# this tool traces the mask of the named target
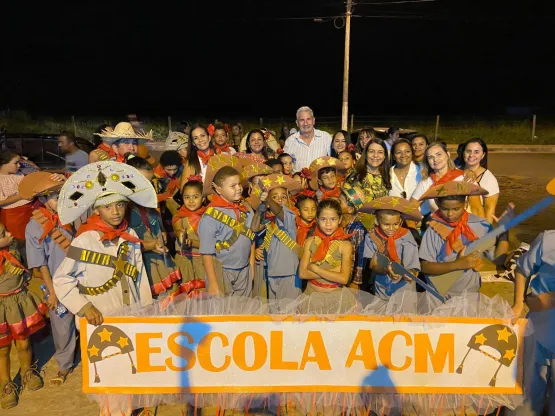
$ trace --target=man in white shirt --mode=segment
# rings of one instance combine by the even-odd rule
[[[320,157],[329,156],[331,147],[332,138],[329,133],[314,128],[315,118],[312,110],[308,106],[303,106],[297,110],[296,123],[300,131],[287,138],[284,148],[284,152],[290,155],[293,159],[294,167],[296,173],[304,168],[308,168],[312,161]]]

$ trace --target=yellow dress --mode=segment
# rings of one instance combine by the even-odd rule
[[[389,192],[385,186],[381,175],[374,175],[368,172],[366,176],[361,182],[357,178],[353,181],[346,180],[344,186],[344,187],[359,186],[365,194],[365,203],[371,202],[373,200],[382,197],[387,196]],[[367,230],[371,230],[374,228],[375,216],[371,214],[358,213],[358,217]]]

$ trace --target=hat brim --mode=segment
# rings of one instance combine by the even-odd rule
[[[23,178],[18,187],[19,195],[25,199],[33,199],[34,197],[41,196],[53,193],[59,193],[65,181],[55,181],[51,179],[52,173],[46,172],[33,172]]]
[[[359,209],[359,212],[368,214],[372,214],[375,215],[377,211],[384,210],[391,210],[396,211],[400,213],[403,219],[413,221],[421,221],[423,217],[422,214],[418,213],[419,214],[413,213],[408,213],[392,208],[388,207],[384,208],[380,208],[368,207],[368,205],[365,205]]]

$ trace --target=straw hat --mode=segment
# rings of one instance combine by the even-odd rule
[[[106,129],[99,133],[94,133],[103,139],[103,141],[108,142],[114,143],[119,140],[127,139],[132,140],[138,140],[139,143],[142,144],[149,141],[153,141],[152,130],[148,133],[141,131],[136,132],[130,122],[121,122],[116,125],[114,129]]]
[[[166,140],[165,145],[166,150],[175,150],[177,151],[188,146],[189,136],[184,133],[176,131],[171,131],[168,135]]]
[[[226,154],[219,154],[211,157],[208,162],[203,187],[203,196],[211,195],[214,191],[212,185],[212,183],[217,172],[222,168],[228,166],[235,168],[240,174],[242,167],[240,160],[237,157]]]
[[[383,210],[393,210],[399,212],[405,220],[419,221],[422,219],[422,215],[419,210],[419,205],[417,201],[409,201],[401,197],[384,196],[386,197],[376,198],[359,209],[359,212],[374,214],[378,211]]]
[[[478,185],[469,183],[464,181],[452,181],[431,187],[428,191],[419,198],[419,201],[444,197],[449,196],[468,196],[487,195],[488,191]]]
[[[58,214],[63,225],[74,221],[87,211],[91,207],[103,205],[121,200],[130,200],[139,205],[149,208],[157,208],[157,197],[153,186],[138,170],[126,164],[109,161],[91,163],[81,168],[68,179],[61,188],[58,204]]]
[[[21,197],[29,200],[39,196],[45,196],[51,194],[58,193],[65,182],[65,180],[57,181],[51,179],[52,173],[46,172],[34,172],[24,177],[22,181],[19,183],[18,190]]]
[[[324,168],[329,167],[335,168],[339,172],[344,173],[345,169],[344,164],[340,160],[333,157],[328,156],[324,156],[316,159],[310,164],[309,169],[311,173],[312,177],[309,181],[309,185],[311,189],[316,190],[319,188],[318,181],[318,171]]]
[[[250,204],[256,210],[260,204],[259,196],[263,190],[269,192],[274,189],[279,188],[284,188],[292,193],[299,192],[302,188],[298,182],[286,175],[280,174],[270,174],[260,179],[254,185],[251,195]]]

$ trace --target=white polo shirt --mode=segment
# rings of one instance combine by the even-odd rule
[[[298,172],[304,168],[308,168],[311,162],[317,158],[330,155],[330,153],[332,138],[330,134],[324,131],[314,129],[314,137],[308,146],[300,137],[300,131],[292,135],[285,141],[284,152],[288,154],[293,158],[294,168],[294,172]]]

